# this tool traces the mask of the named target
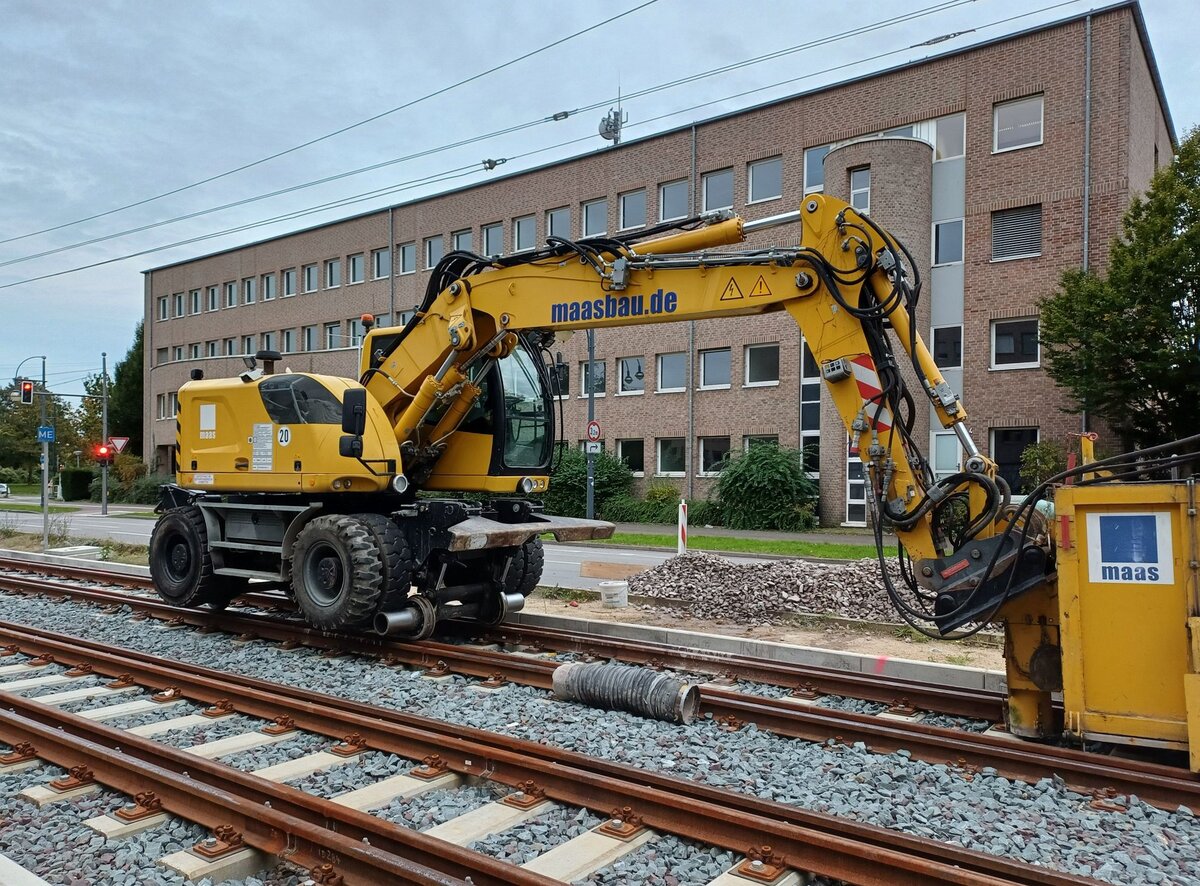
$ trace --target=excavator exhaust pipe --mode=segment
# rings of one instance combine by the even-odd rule
[[[376,615],[373,625],[375,631],[379,634],[385,636],[398,633],[408,633],[413,631],[421,625],[421,615],[415,607],[408,607],[394,612],[381,612]]]

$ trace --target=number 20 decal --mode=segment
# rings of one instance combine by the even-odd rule
[[[289,445],[291,438],[290,427],[279,427],[277,433],[277,439],[278,443],[281,447],[285,447]]]

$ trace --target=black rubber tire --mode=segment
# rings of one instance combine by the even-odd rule
[[[331,514],[316,517],[301,530],[294,545],[292,559],[292,587],[297,606],[310,624],[321,630],[342,630],[368,626],[377,610],[383,590],[383,554],[372,531],[359,519],[346,515]]]
[[[170,604],[182,607],[193,607],[222,600],[228,589],[228,580],[214,574],[206,527],[202,513],[196,505],[170,509],[159,517],[152,532],[149,548],[149,565],[155,588],[160,597]]]
[[[520,557],[523,566],[522,577],[516,588],[518,592],[527,597],[537,586],[543,573],[545,555],[542,540],[536,536],[522,544]]]
[[[391,612],[405,607],[412,587],[413,566],[411,553],[405,536],[391,519],[384,515],[375,513],[360,513],[352,516],[362,523],[373,537],[381,555],[381,592],[377,612]]]

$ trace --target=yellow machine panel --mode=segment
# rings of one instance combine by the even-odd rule
[[[280,493],[375,492],[386,488],[389,478],[385,463],[392,461],[393,473],[400,470],[400,452],[390,425],[380,405],[368,399],[367,430],[363,438],[363,459],[378,463],[379,477],[356,460],[340,457],[337,445],[341,436],[341,394],[355,383],[345,378],[284,373],[250,380],[228,378],[190,382],[179,390],[178,482],[184,487],[219,492],[276,492]]]
[[[1055,497],[1058,531],[1058,594],[1063,656],[1063,688],[1066,731],[1078,736],[1137,745],[1185,749],[1200,748],[1200,710],[1188,707],[1186,684],[1200,680],[1194,646],[1189,639],[1189,620],[1200,615],[1197,594],[1197,524],[1193,484],[1114,483],[1093,486],[1060,488]]]

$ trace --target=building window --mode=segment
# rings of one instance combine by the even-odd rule
[[[180,317],[184,316],[184,295],[182,292],[174,294],[174,317]]]
[[[164,347],[156,349],[155,366],[161,366],[168,362],[169,349]]]
[[[253,304],[256,300],[256,282],[255,278],[246,278],[242,280],[243,298],[243,304]]]
[[[777,157],[748,164],[748,202],[753,203],[782,197],[782,157]]]
[[[608,219],[607,214],[607,199],[602,199],[582,204],[582,219],[583,229],[582,233],[583,237],[604,236],[607,232]]]
[[[688,215],[688,180],[684,179],[659,185],[659,221],[666,221],[684,218]]]
[[[207,288],[207,310],[211,312],[219,310],[219,290],[217,286],[211,286]]]
[[[616,449],[617,458],[623,460],[632,473],[636,476],[644,476],[644,439],[617,439],[616,444]]]
[[[824,145],[805,150],[804,156],[804,194],[824,191],[824,171],[823,162],[830,149],[831,145]]]
[[[254,355],[256,352],[256,336],[252,335],[248,335],[242,337],[242,355]]]
[[[595,380],[592,386],[595,396],[600,397],[605,396],[606,386],[606,363],[600,359],[590,364],[586,361],[580,362],[581,396],[587,396],[589,392],[589,385],[593,376],[589,368],[594,368],[595,374]]]
[[[962,219],[950,221],[934,223],[934,265],[962,263],[964,253],[964,224]]]
[[[317,326],[304,326],[301,331],[301,339],[302,349],[307,352],[316,351],[317,337]]]
[[[643,189],[619,195],[619,229],[623,230],[644,227],[646,218],[646,193]]]
[[[1024,481],[1020,478],[1021,455],[1027,447],[1038,442],[1039,430],[1035,426],[1025,428],[996,428],[991,431],[991,456],[997,466],[997,472],[1009,485],[1013,493],[1018,494],[1026,492]]]
[[[452,237],[453,247],[455,251],[460,251],[473,252],[473,231],[469,229],[452,233]]]
[[[389,248],[375,249],[371,252],[372,265],[372,275],[373,279],[381,279],[391,277],[391,252]]]
[[[933,435],[934,439],[933,452],[933,468],[935,480],[941,480],[958,472],[961,460],[960,445],[956,434],[952,433],[937,432]]]
[[[347,346],[352,347],[357,347],[361,344],[362,338],[362,324],[360,318],[352,318],[347,321],[347,335],[348,339]]]
[[[409,243],[402,244],[398,247],[399,255],[399,273],[403,275],[416,272],[416,246],[414,241]]]
[[[341,284],[341,259],[327,260],[325,266],[325,285],[327,289],[332,288],[338,288]]]
[[[851,525],[865,525],[866,519],[866,499],[864,466],[857,452],[848,453],[847,462],[847,489],[845,523]]]
[[[503,233],[503,223],[493,223],[495,224],[485,225],[482,229],[483,253],[488,256],[494,256],[503,254],[504,250]]]
[[[536,246],[536,222],[534,216],[530,215],[514,219],[513,225],[514,239],[514,251],[518,252],[531,249]]]
[[[640,394],[644,392],[644,378],[643,361],[641,357],[626,357],[618,359],[618,394]]]
[[[189,346],[189,355],[190,359],[199,359],[201,355],[201,347],[199,343],[194,343]]]
[[[296,294],[297,272],[295,268],[287,269],[282,272],[283,289],[282,293],[284,297],[294,296]]]
[[[302,267],[303,289],[304,293],[308,293],[316,291],[318,287],[318,266],[315,264],[309,264]]]
[[[1038,367],[1040,359],[1038,332],[1038,319],[1033,318],[1007,321],[993,321],[991,326],[992,344],[992,369],[1009,369]]]
[[[232,281],[224,284],[225,294],[225,308],[233,308],[237,306],[237,283]]]
[[[962,325],[937,327],[932,330],[933,356],[936,364],[940,369],[956,369],[962,367]]]
[[[170,400],[170,417],[176,417],[179,413],[179,405],[178,392],[174,391],[169,394]]]
[[[687,366],[685,353],[669,353],[657,355],[657,392],[676,392],[685,390]]]
[[[158,298],[158,318],[161,322],[167,320],[169,316],[169,300],[166,296]]]
[[[426,269],[433,269],[442,259],[444,252],[444,244],[443,237],[439,235],[425,240],[425,265]]]
[[[779,381],[779,344],[765,344],[745,346],[745,386],[768,386],[777,385]]]
[[[554,237],[568,238],[572,237],[571,220],[571,211],[569,207],[562,207],[546,212],[546,228],[547,236]]]
[[[348,257],[348,284],[355,284],[363,282],[365,278],[365,258],[364,254],[360,253]]]
[[[266,351],[275,351],[275,332],[267,332],[262,334],[262,348]]]
[[[743,437],[743,449],[748,452],[752,447],[765,445],[774,446],[779,446],[779,439],[777,435],[748,435]]]
[[[686,465],[685,438],[658,438],[657,442],[657,462],[656,473],[661,476],[684,476]]]
[[[569,398],[570,394],[569,364],[563,363],[555,363],[550,368],[550,386],[551,396],[561,399]]]
[[[962,157],[965,152],[965,115],[960,113],[936,119],[935,152],[935,161],[951,159]]]
[[[996,211],[991,214],[992,261],[1040,256],[1042,249],[1042,205],[1036,204],[1015,208]]]
[[[295,349],[295,332],[291,328],[282,332],[281,337],[282,353],[293,353]]]
[[[262,276],[262,285],[263,301],[274,300],[276,296],[276,276],[272,274]]]
[[[819,478],[820,452],[820,400],[823,383],[814,357],[806,342],[802,343],[800,411],[800,444],[804,469],[808,477],[815,479]]]
[[[201,313],[201,291],[197,289],[190,291],[189,295],[190,313],[194,315]]]
[[[184,351],[182,346],[174,346],[172,352],[173,356],[173,360],[177,362],[183,360],[183,355]]]
[[[730,387],[731,373],[731,353],[729,348],[705,350],[699,351],[700,365],[700,389],[724,389]]]
[[[730,437],[700,437],[700,474],[704,476],[712,476],[719,474],[724,462],[730,451]]]
[[[850,171],[850,203],[855,209],[864,214],[870,214],[870,167],[860,167]]]
[[[236,353],[236,339],[232,338],[228,338],[224,340],[224,356],[234,356]]]
[[[733,169],[725,169],[706,174],[702,178],[703,208],[705,212],[722,209],[733,208]]]
[[[341,347],[341,324],[337,322],[325,324],[325,348],[331,350]]]
[[[214,357],[218,356],[218,341],[214,340],[206,342],[206,355],[209,357]]]
[[[1043,95],[1038,95],[994,105],[994,131],[993,152],[997,153],[1041,144],[1043,140]]]

